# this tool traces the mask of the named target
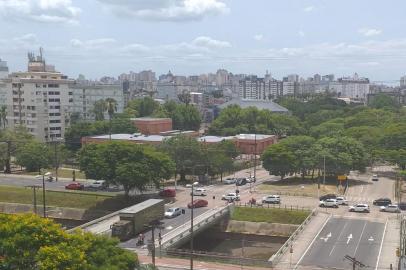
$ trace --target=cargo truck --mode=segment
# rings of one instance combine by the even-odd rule
[[[147,225],[153,221],[163,219],[165,210],[164,205],[164,200],[158,199],[150,199],[143,202],[124,209],[121,211],[119,213],[120,220],[113,224],[111,227],[112,236],[120,239],[120,241],[125,241],[130,239],[134,237],[141,232],[145,230]]]

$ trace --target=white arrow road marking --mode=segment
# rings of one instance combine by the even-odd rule
[[[331,231],[330,233],[325,236],[327,237],[320,237],[321,240],[324,240],[324,242],[327,242],[330,237],[332,236]]]
[[[353,237],[351,233],[347,238],[347,243],[348,245],[350,241]]]
[[[371,235],[368,240],[368,241],[372,241],[370,242],[374,241],[374,239]]]

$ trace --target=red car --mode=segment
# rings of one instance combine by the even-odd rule
[[[175,197],[176,195],[176,190],[174,189],[165,189],[159,192],[160,197],[161,196],[164,197]]]
[[[72,183],[71,183],[65,186],[65,189],[74,190],[82,190],[84,187],[84,185],[80,183],[76,182]]]
[[[193,208],[206,207],[208,205],[208,201],[206,200],[201,199],[197,199],[193,201]],[[187,204],[188,208],[192,208],[192,203]]]

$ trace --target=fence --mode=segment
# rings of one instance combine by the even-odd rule
[[[317,210],[315,208],[304,221],[295,231],[283,245],[275,254],[271,256],[271,257],[268,261],[271,265],[273,267],[278,263],[280,259],[286,251],[289,247],[290,248],[293,242],[300,232],[302,232],[306,225],[310,222],[311,218],[317,214]]]
[[[241,207],[260,208],[275,208],[288,210],[307,211],[312,211],[313,209],[313,208],[296,205],[289,205],[273,204],[269,203],[263,204],[265,203],[257,204],[244,203],[238,202],[234,205]]]

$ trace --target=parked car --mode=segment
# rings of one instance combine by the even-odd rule
[[[247,182],[246,178],[238,178],[236,182],[236,186],[242,186],[247,184]]]
[[[406,210],[406,202],[400,202],[398,205],[398,207],[402,210]]]
[[[382,206],[386,206],[392,204],[392,203],[391,199],[387,198],[381,198],[377,199],[373,201],[373,205]]]
[[[192,203],[188,203],[188,208],[195,208],[206,207],[208,205],[208,201],[206,200],[201,199],[197,199],[193,201],[193,205]]]
[[[321,201],[323,201],[327,199],[336,199],[337,197],[337,195],[335,194],[327,194],[322,196],[318,199]]]
[[[107,182],[104,180],[97,180],[90,183],[88,187],[90,188],[97,189],[106,189],[108,186]]]
[[[346,197],[339,196],[341,197],[337,197],[336,200],[338,205],[348,205],[348,201],[344,198]]]
[[[84,189],[84,185],[78,182],[72,182],[74,183],[67,184],[65,187],[65,189],[74,190],[82,190]]]
[[[222,196],[222,200],[235,201],[233,200],[238,201],[240,200],[240,195],[237,194],[232,192],[233,193],[229,193]]]
[[[339,206],[336,199],[327,199],[323,201],[321,201],[319,202],[319,206],[322,207],[327,207],[338,208]]]
[[[236,183],[236,179],[234,178],[228,178],[224,180],[224,184],[235,184]]]
[[[378,181],[379,179],[377,174],[373,174],[372,179],[370,180],[374,181]]]
[[[349,209],[350,212],[360,212],[369,213],[370,211],[369,206],[366,204],[355,204],[357,205],[350,206]]]
[[[180,208],[178,207],[172,207],[174,208],[170,208],[165,211],[164,216],[167,218],[173,218],[177,216],[181,215],[182,212]]]
[[[193,195],[196,196],[205,196],[207,195],[206,190],[207,189],[201,188],[197,188],[193,190]]]
[[[381,206],[380,209],[380,211],[385,212],[400,213],[401,211],[399,207],[398,206],[398,205],[393,204],[393,205],[392,204],[385,206]]]
[[[159,193],[160,196],[165,197],[176,197],[176,190],[174,189],[163,189],[165,190],[161,190]]]
[[[262,203],[267,203],[280,204],[281,200],[279,195],[267,195],[262,198]]]
[[[203,185],[199,183],[195,184],[197,185],[194,185],[195,189],[197,187],[203,187]],[[192,184],[186,184],[185,187],[187,188],[191,188],[192,186]]]

